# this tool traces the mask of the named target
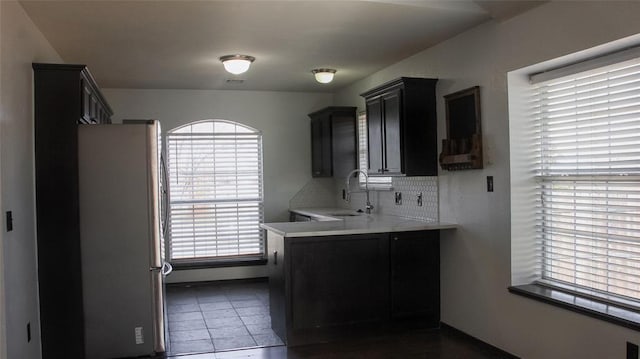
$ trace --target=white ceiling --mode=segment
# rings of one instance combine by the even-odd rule
[[[107,88],[198,89],[226,89],[330,92],[347,85],[391,64],[486,21],[493,19],[500,21],[538,5],[541,1],[399,0],[308,1],[234,0],[182,1],[97,1],[93,0],[71,1],[50,0],[46,1],[23,0],[20,4],[67,63],[87,64],[100,86]],[[218,58],[230,54],[247,54],[257,58],[248,73],[236,76],[225,72]],[[316,83],[310,71],[322,67],[338,69],[334,83],[326,85]],[[244,83],[227,83],[227,79],[242,79]]]

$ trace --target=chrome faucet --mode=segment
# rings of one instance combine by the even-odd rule
[[[360,169],[355,169],[350,172],[346,177],[346,190],[345,199],[348,203],[350,201],[351,193],[360,192],[363,191],[350,191],[350,180],[352,175],[359,172],[364,176],[365,180],[365,188],[364,192],[366,193],[366,201],[365,214],[371,214],[371,210],[374,208],[370,201],[370,198],[368,186],[368,176],[366,172]]]

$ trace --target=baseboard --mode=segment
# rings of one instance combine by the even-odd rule
[[[203,281],[190,282],[186,282],[166,283],[166,287],[180,287],[189,286],[193,287],[210,285],[219,284],[230,284],[253,283],[257,283],[268,282],[268,277],[259,277],[255,278],[230,279],[217,280]]]
[[[510,359],[520,359],[520,358],[499,348],[485,342],[456,328],[447,324],[443,322],[440,322],[440,330],[449,334],[454,335],[460,336],[473,342],[481,347],[483,347],[490,351],[500,353],[501,358]]]

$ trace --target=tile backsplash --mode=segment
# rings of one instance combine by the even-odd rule
[[[424,220],[431,220],[436,221],[439,219],[438,192],[438,176],[425,176],[423,177],[393,177],[392,182],[393,190],[370,191],[370,200],[374,208],[372,213],[391,215]],[[336,201],[339,208],[364,209],[366,202],[366,196],[364,192],[357,192],[352,194],[350,203],[342,200],[341,192],[345,185],[343,180],[336,180],[335,184],[337,197]],[[402,196],[402,204],[398,205],[395,204],[395,192],[400,192]],[[353,180],[350,188],[355,191],[359,190],[357,180]],[[418,195],[422,193],[422,206],[418,206]]]
[[[438,176],[426,176],[424,177],[392,177],[393,190],[370,191],[370,201],[374,207],[373,213],[392,215],[416,219],[437,221],[439,217],[438,192]],[[330,208],[335,207],[340,208],[365,209],[366,197],[364,192],[352,192],[351,201],[347,202],[342,199],[342,191],[345,187],[345,180],[341,178],[313,178],[290,200],[290,208]],[[402,196],[402,205],[395,205],[395,192],[400,192]],[[357,177],[351,181],[351,191],[359,191]],[[418,206],[418,196],[422,192],[422,206]]]

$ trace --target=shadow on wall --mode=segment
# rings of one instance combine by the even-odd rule
[[[333,208],[338,207],[337,200],[337,189],[335,180],[332,178],[313,178],[305,184],[289,201],[289,208]]]

